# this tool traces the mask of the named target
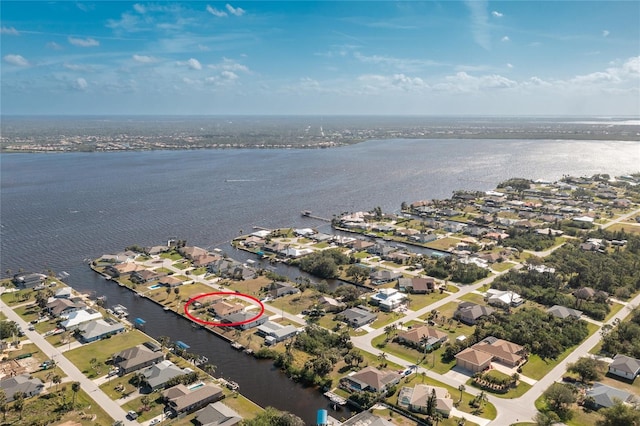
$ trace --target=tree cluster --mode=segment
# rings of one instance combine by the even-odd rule
[[[640,358],[640,308],[636,307],[633,311],[629,321],[622,322],[606,333],[603,338],[602,351],[611,355],[622,354],[636,358]]]
[[[522,250],[526,250],[541,251],[546,250],[553,246],[555,242],[555,237],[551,235],[544,235],[531,230],[520,230],[516,228],[510,228],[507,232],[509,235],[507,242],[509,246]]]
[[[0,339],[6,339],[13,336],[18,334],[18,328],[19,330],[18,324],[13,321],[7,320],[3,320],[5,321],[0,321]]]
[[[272,407],[267,407],[264,411],[260,413],[252,419],[242,421],[242,426],[304,426],[305,424],[303,420],[296,416],[286,411],[279,411]]]
[[[474,264],[464,264],[462,263],[452,256],[445,256],[439,258],[425,269],[425,272],[430,276],[441,279],[447,279],[464,284],[468,284],[488,276],[489,271]]]
[[[587,322],[570,317],[566,319],[557,318],[537,308],[530,309],[523,308],[511,314],[507,314],[496,312],[477,326],[473,336],[475,341],[479,341],[488,336],[492,336],[513,342],[526,347],[529,352],[538,355],[544,359],[554,359],[568,348],[579,343],[588,336]]]
[[[349,262],[349,257],[342,252],[341,250],[336,248],[315,252],[293,262],[292,264],[296,265],[302,270],[318,277],[328,279],[337,278],[339,274],[338,270],[338,266],[348,264]]]

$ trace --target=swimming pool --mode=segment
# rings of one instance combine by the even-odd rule
[[[155,284],[155,285],[148,287],[148,288],[152,290],[155,289],[163,287],[163,285],[159,284]]]
[[[190,390],[194,390],[199,388],[205,385],[203,384],[205,383],[200,382],[200,383],[193,385],[187,388]]]

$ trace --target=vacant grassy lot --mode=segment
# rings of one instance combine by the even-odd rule
[[[446,237],[444,238],[435,240],[425,244],[426,247],[444,251],[460,242],[457,238]]]
[[[126,349],[137,345],[149,340],[149,337],[137,330],[133,330],[128,332],[113,336],[107,339],[94,342],[72,350],[65,352],[65,356],[79,369],[83,372],[91,370],[90,360],[95,358],[98,364],[104,364],[106,360],[114,354]]]

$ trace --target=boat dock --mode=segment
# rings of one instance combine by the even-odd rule
[[[331,219],[321,217],[317,216],[314,216],[310,210],[305,210],[301,212],[301,215],[304,217],[308,217],[314,219],[323,221],[327,222],[331,222]]]
[[[325,396],[330,399],[331,403],[339,405],[346,405],[347,401],[346,399],[330,391],[328,391],[324,393]]]

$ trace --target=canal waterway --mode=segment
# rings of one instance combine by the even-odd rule
[[[133,316],[145,319],[147,332],[155,337],[162,335],[189,343],[193,352],[207,356],[218,368],[218,374],[239,383],[241,392],[261,405],[291,411],[312,424],[317,408],[327,408],[327,400],[317,391],[297,385],[275,370],[269,361],[259,361],[231,349],[229,344],[205,331],[192,328],[188,322],[106,280],[89,269],[85,260],[120,251],[129,245],[151,246],[161,244],[171,237],[185,239],[189,245],[226,250],[231,256],[241,256],[227,244],[236,235],[251,232],[252,227],[319,227],[326,232],[326,222],[302,217],[300,211],[309,210],[321,217],[331,218],[335,214],[381,207],[385,211],[397,211],[401,203],[434,198],[448,198],[455,189],[488,190],[509,177],[555,180],[564,175],[625,174],[637,171],[640,158],[637,142],[484,140],[393,140],[374,141],[336,149],[314,150],[212,150],[48,154],[3,154],[0,158],[0,272],[4,275],[22,270],[68,272],[67,282],[77,290],[107,296],[110,304],[124,304]]]

